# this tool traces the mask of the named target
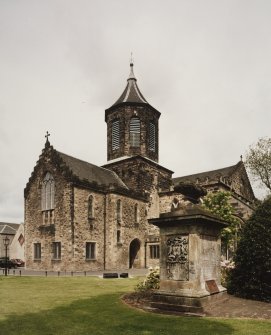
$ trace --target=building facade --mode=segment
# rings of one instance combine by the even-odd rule
[[[133,64],[130,64],[130,72],[125,89],[118,100],[104,112],[107,125],[107,164],[100,167],[57,151],[50,143],[47,136],[46,144],[27,184],[25,190],[25,245],[26,267],[39,270],[72,271],[85,271],[123,269],[134,267],[146,267],[159,265],[159,233],[156,227],[148,223],[149,219],[159,217],[160,213],[170,211],[174,202],[183,200],[183,195],[173,188],[180,183],[187,180],[194,183],[199,183],[209,191],[213,192],[219,189],[226,189],[231,191],[237,214],[246,219],[252,211],[255,198],[242,161],[231,167],[188,177],[172,178],[173,171],[159,165],[159,122],[160,112],[150,105],[139,90],[133,70]]]

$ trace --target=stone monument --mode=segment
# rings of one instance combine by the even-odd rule
[[[172,212],[161,214],[159,218],[149,220],[149,222],[160,228],[161,247],[160,264],[160,289],[155,292],[152,306],[161,309],[170,309],[188,312],[202,312],[204,309],[204,304],[221,297],[223,292],[227,292],[225,288],[221,286],[220,273],[221,241],[220,236],[221,230],[227,226],[227,223],[203,208],[198,204],[200,196],[205,194],[203,189],[193,185],[184,184],[179,186],[179,192],[185,195],[186,203],[172,206]]]

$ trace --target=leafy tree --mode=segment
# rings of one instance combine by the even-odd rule
[[[208,193],[208,195],[203,198],[203,207],[221,218],[229,223],[229,226],[223,229],[221,235],[222,244],[227,246],[232,243],[235,239],[239,226],[239,221],[234,215],[234,209],[229,202],[232,193],[220,191],[216,193]]]
[[[241,237],[239,242],[234,260],[235,262],[235,267],[230,274],[228,286],[228,292],[244,298],[249,298],[257,300],[261,300],[271,302],[271,197],[270,197],[259,205],[244,227],[241,233]]]
[[[256,144],[250,146],[245,158],[245,163],[249,170],[252,176],[255,181],[260,181],[260,183],[264,185],[271,191],[271,138],[260,138]]]

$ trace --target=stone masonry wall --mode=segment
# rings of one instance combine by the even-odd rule
[[[35,175],[32,180],[25,198],[25,244],[26,266],[27,268],[43,270],[51,269],[56,271],[69,268],[73,257],[73,245],[72,241],[73,231],[73,226],[71,214],[72,210],[71,206],[73,194],[72,187],[51,163],[50,160],[45,158],[42,165],[41,163],[35,171]],[[45,222],[44,213],[41,209],[41,192],[42,182],[46,172],[50,172],[53,176],[55,181],[55,208],[52,212],[52,217]],[[61,261],[52,259],[52,242],[61,242],[62,250],[62,257]],[[34,258],[34,243],[41,243],[41,260],[35,260]]]
[[[146,238],[147,232],[146,207],[146,203],[135,199],[120,195],[114,194],[109,194],[107,197],[107,216],[106,239],[106,269],[124,269],[129,267],[130,249],[130,244],[135,239],[139,241],[140,247],[138,254],[134,262],[133,267],[144,267],[144,257],[145,253],[144,248],[144,242]],[[118,199],[121,203],[121,213],[119,222],[117,221],[116,210]],[[136,203],[138,207],[138,221],[135,220],[135,207]],[[120,232],[120,239],[118,243],[117,234],[118,229]]]

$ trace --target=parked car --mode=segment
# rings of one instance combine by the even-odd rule
[[[23,260],[19,259],[11,259],[11,261],[19,267],[24,267],[25,263]]]
[[[0,260],[0,266],[1,268],[5,268],[7,267],[9,269],[13,268],[17,268],[17,264],[16,264],[8,258],[6,260],[6,257],[1,257]]]

